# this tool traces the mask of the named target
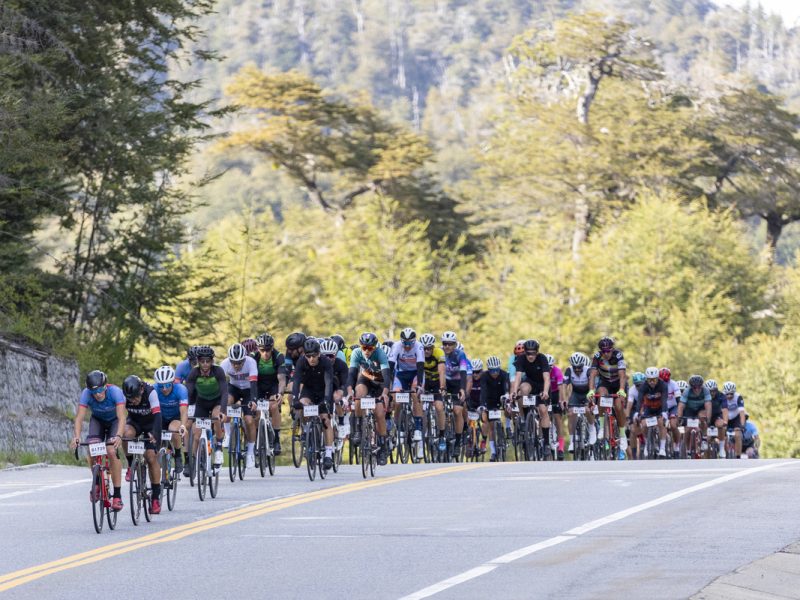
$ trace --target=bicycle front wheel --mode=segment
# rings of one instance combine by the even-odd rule
[[[302,462],[303,454],[302,431],[302,427],[298,420],[293,420],[292,429],[292,458],[295,468],[299,468]]]
[[[139,478],[139,460],[138,456],[129,467],[131,471],[131,479],[129,483],[129,498],[131,518],[134,525],[138,526],[141,515],[141,509],[139,487],[140,483]]]
[[[229,476],[231,483],[235,482],[236,476],[236,471],[238,462],[239,444],[239,427],[234,423],[232,423],[228,443],[229,441],[228,450],[228,464]]]
[[[147,466],[146,461],[142,460],[139,467],[139,495],[142,511],[147,522],[151,522],[151,515],[149,509],[150,507],[148,503],[150,499],[149,490],[147,486]]]
[[[274,451],[276,440],[276,435],[274,430],[271,424],[267,428],[267,436],[269,451],[267,454],[266,460],[268,461],[268,465],[270,476],[273,476],[275,472],[276,462],[276,456]]]
[[[267,454],[266,447],[267,443],[266,430],[266,426],[264,421],[260,421],[259,423],[257,435],[257,450],[256,455],[258,462],[259,471],[262,478],[264,478],[266,474],[267,464]]]
[[[179,476],[176,466],[175,456],[168,452],[166,463],[168,476],[166,482],[166,488],[165,492],[167,496],[167,502],[168,510],[171,511],[174,509],[178,486]],[[163,486],[161,490],[165,490]]]
[[[305,456],[307,467],[308,476],[311,481],[315,481],[316,475],[317,460],[316,451],[316,432],[315,425],[311,424],[308,428],[306,436],[306,449]]]
[[[188,440],[186,448],[186,454],[188,454],[187,460],[189,461],[189,478],[190,486],[194,488],[195,482],[195,476],[196,470],[195,455],[192,451],[193,446],[194,430],[193,424],[191,422],[189,425]]]
[[[96,533],[101,533],[103,526],[104,513],[103,515],[105,500],[103,490],[103,483],[101,471],[101,467],[95,463],[92,469],[92,487],[90,491],[90,498],[92,506],[93,522]]]
[[[208,480],[207,469],[207,459],[206,455],[207,451],[207,441],[203,435],[198,444],[195,460],[198,495],[200,500],[204,502],[206,494]]]

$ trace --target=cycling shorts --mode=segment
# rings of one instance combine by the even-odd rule
[[[324,396],[324,390],[319,391],[311,389],[304,388],[300,395],[301,399],[307,398],[313,404],[319,406],[319,414],[330,414],[331,412],[328,402],[325,401]],[[295,407],[299,409],[302,404],[298,402]]]
[[[663,414],[660,406],[657,408],[652,408],[647,406],[643,406],[640,412],[640,419],[644,420],[643,419],[651,417],[659,417]]]
[[[703,406],[696,408],[691,408],[687,403],[684,407],[684,411],[683,414],[684,418],[699,418],[699,415],[705,411],[705,407]]]
[[[728,431],[732,431],[736,429],[743,429],[743,428],[740,421],[738,416],[733,419],[729,419],[728,424]]]
[[[241,403],[242,411],[243,416],[254,416],[257,412],[254,410],[250,409],[249,404],[251,400],[251,392],[250,388],[244,389],[238,388],[234,386],[229,386],[229,394],[233,399],[235,404]]]
[[[588,402],[587,396],[588,390],[581,392],[573,390],[568,401],[568,407],[579,406],[586,406]]]
[[[382,382],[376,382],[371,380],[367,378],[360,374],[357,380],[357,385],[364,385],[367,389],[367,396],[371,396],[376,398],[376,399],[382,395],[384,387]]]
[[[601,388],[605,388],[609,395],[616,394],[620,389],[620,380],[613,381],[609,381],[602,378],[599,378],[597,389]]]
[[[215,407],[221,405],[221,397],[210,401],[198,399],[194,405],[195,407],[195,413],[194,418],[209,418],[212,416],[212,412]]]
[[[462,406],[465,403],[463,401],[459,400],[458,396],[461,389],[461,384],[460,380],[446,380],[446,393],[456,396],[452,400],[454,405]]]
[[[126,424],[134,429],[135,433],[135,437],[141,436],[143,434],[150,434],[155,438],[156,442],[154,443],[150,441],[146,436],[145,438],[145,449],[150,450],[157,450],[160,446],[160,438],[161,432],[157,432],[153,431],[154,421],[151,419],[148,423],[133,419],[129,416],[126,422]]]
[[[105,421],[92,416],[90,420],[87,438],[87,442],[92,441],[106,441],[110,438],[116,436],[118,429],[118,419],[114,419],[111,421]]]
[[[269,382],[264,384],[260,383],[258,385],[258,397],[261,399],[267,399],[278,394],[279,384],[276,380],[275,382]]]
[[[400,371],[395,374],[394,389],[397,391],[410,391],[416,384],[416,371]]]

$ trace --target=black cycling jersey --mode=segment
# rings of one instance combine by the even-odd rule
[[[488,371],[483,373],[480,380],[480,404],[487,407],[491,405],[495,406],[499,405],[501,396],[508,393],[509,389],[509,374],[504,370],[500,370],[499,374],[495,379]]]
[[[335,357],[333,361],[333,387],[334,391],[339,390],[346,392],[346,387],[348,382],[349,373],[347,363],[340,358]]]
[[[531,384],[535,392],[543,390],[544,382],[543,373],[550,373],[550,368],[544,354],[539,353],[532,362],[528,360],[525,354],[516,357],[514,361],[514,365],[518,373],[522,373],[527,377],[527,382]]]
[[[626,365],[622,351],[614,349],[608,359],[599,351],[594,354],[590,369],[598,371],[601,380],[612,382],[616,382],[620,380],[619,371],[626,370]]]
[[[303,356],[297,361],[294,374],[292,394],[295,398],[299,398],[300,394],[300,386],[303,385],[304,393],[309,393],[308,396],[322,397],[328,404],[332,401],[333,385],[333,363],[326,357],[320,356],[317,365],[313,366],[309,363],[307,357]]]
[[[716,392],[711,394],[712,412],[712,416],[717,416],[721,417],[723,408],[726,409],[728,408],[727,398],[725,394],[718,390]]]
[[[638,397],[638,407],[642,410],[647,409],[651,411],[659,411],[663,413],[667,412],[667,400],[669,392],[667,383],[659,379],[655,387],[651,387],[647,381],[640,384],[637,389]]]
[[[128,414],[128,420],[134,422],[138,425],[138,429],[152,432],[156,439],[160,439],[160,434],[162,427],[162,418],[158,396],[152,385],[145,384],[140,401],[136,405],[131,398],[126,398],[126,407]]]

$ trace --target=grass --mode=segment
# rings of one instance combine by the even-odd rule
[[[40,454],[29,452],[4,451],[0,453],[0,465],[11,466],[25,466],[39,463],[56,464],[74,466],[77,464],[72,453],[68,451],[61,451],[53,453],[44,453]]]

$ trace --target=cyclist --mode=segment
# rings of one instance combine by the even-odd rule
[[[422,441],[423,412],[419,397],[425,377],[424,371],[425,361],[425,351],[422,343],[417,340],[417,334],[413,328],[408,327],[402,330],[400,337],[400,343],[396,343],[391,347],[388,359],[390,367],[394,375],[394,387],[396,391],[411,392],[412,406],[415,427],[412,440],[414,443]],[[421,458],[424,450],[421,444],[416,444],[418,448],[418,453]],[[399,418],[399,405],[395,410],[395,419]]]
[[[445,388],[439,391],[443,394],[450,394],[453,399],[453,410],[455,429],[455,441],[454,454],[459,455],[464,425],[464,413],[463,406],[466,399],[468,371],[472,369],[464,352],[457,349],[458,340],[456,334],[451,331],[445,331],[442,335],[442,347],[445,357]],[[446,441],[444,437],[444,408],[442,403],[442,423],[439,427],[439,449],[442,453],[446,448]],[[437,404],[437,417],[439,413],[439,408]]]
[[[627,399],[626,412],[628,416],[628,429],[630,436],[630,444],[628,456],[638,459],[639,453],[639,437],[644,437],[645,430],[639,426],[637,422],[638,414],[640,410],[639,393],[638,389],[645,381],[645,375],[641,372],[634,372],[632,379],[633,385],[629,390]]]
[[[256,337],[257,350],[251,356],[256,360],[258,375],[258,398],[269,400],[269,412],[275,435],[275,442],[273,450],[276,456],[281,454],[280,434],[281,426],[281,412],[282,400],[287,381],[284,365],[284,355],[275,349],[273,336],[268,333],[263,333]]]
[[[489,422],[487,410],[501,410],[503,403],[503,399],[509,392],[509,374],[501,368],[500,358],[496,356],[489,356],[486,362],[487,369],[480,377],[480,406],[486,409],[481,415],[484,438],[488,433],[490,449],[490,462],[496,462],[496,442],[494,438],[494,431]]]
[[[347,346],[343,337],[339,334],[334,334],[330,336],[330,339],[336,343],[338,348],[337,357],[344,361],[346,365],[349,364],[349,359],[353,350]]]
[[[251,356],[258,351],[258,344],[255,338],[248,338],[241,341],[241,345],[245,348],[246,353]]]
[[[509,356],[508,363],[507,367],[510,381],[514,380],[516,373],[515,361],[517,357],[524,355],[524,347],[525,339],[516,342],[512,355]]]
[[[590,386],[588,375],[589,359],[584,353],[574,352],[569,359],[570,366],[564,372],[564,394],[568,399],[568,407],[587,407],[585,414],[588,423],[589,445],[594,445],[598,439],[595,425],[595,417],[591,409],[594,399],[586,399]],[[575,434],[577,416],[569,412],[568,419],[570,436],[569,453],[574,451],[573,439]]]
[[[688,381],[689,388],[682,395],[678,405],[677,414],[678,422],[684,417],[701,419],[701,430],[705,432],[705,423],[707,416],[711,414],[711,396],[709,390],[704,387],[704,379],[699,375],[692,375]],[[689,430],[687,428],[684,434],[685,445],[688,447],[689,442]]]
[[[549,439],[550,419],[547,409],[549,403],[550,377],[550,367],[545,356],[539,353],[540,344],[536,339],[529,339],[524,342],[524,354],[516,358],[515,363],[516,374],[511,386],[512,396],[517,399],[523,425],[525,422],[526,408],[523,404],[522,396],[537,395],[536,408],[538,412],[543,435],[545,451],[549,454]]]
[[[746,421],[746,416],[743,397],[737,391],[736,384],[731,381],[726,381],[723,386],[723,392],[726,396],[728,412],[728,418],[727,431],[734,431],[735,456],[742,456],[742,433],[745,429]]]
[[[598,350],[593,357],[589,373],[589,381],[595,383],[595,377],[599,377],[597,389],[590,390],[589,394],[593,396],[598,395],[602,397],[616,394],[617,396],[614,401],[614,410],[619,428],[620,439],[619,444],[619,460],[625,460],[626,452],[628,446],[625,427],[627,421],[623,401],[627,397],[627,380],[626,365],[622,351],[614,347],[614,341],[609,337],[605,336],[598,341]]]
[[[294,332],[287,336],[285,343],[286,349],[284,360],[284,366],[287,382],[293,378],[294,365],[303,353],[303,345],[306,339],[306,335],[301,332]]]
[[[426,393],[437,394],[441,388],[441,382],[445,380],[445,370],[444,353],[441,348],[435,347],[436,341],[436,337],[428,332],[419,337],[424,350],[424,390]]]
[[[567,400],[565,393],[562,401],[560,393],[564,387],[564,381],[563,374],[560,368],[556,365],[554,357],[549,354],[545,354],[550,370],[550,392],[551,408],[556,428],[558,444],[557,451],[557,457],[559,461],[564,461],[564,442],[562,417]]]
[[[197,362],[196,352],[197,346],[191,346],[187,351],[187,357],[177,365],[175,369],[176,379],[176,383],[184,383],[191,369],[196,366]]]
[[[86,442],[93,443],[104,441],[113,447],[114,451],[108,454],[109,465],[113,487],[114,486],[111,509],[116,512],[121,511],[123,507],[121,496],[121,463],[117,454],[124,431],[126,417],[125,410],[125,398],[121,389],[113,385],[109,385],[105,373],[95,369],[87,374],[84,388],[80,397],[76,416],[74,420],[74,435],[70,446],[73,450],[80,442],[81,432],[87,409],[92,412]],[[90,456],[88,460],[90,471],[92,468],[92,460]]]
[[[195,405],[194,419],[209,418],[214,420],[214,431],[216,436],[214,458],[214,465],[217,469],[223,462],[222,442],[224,435],[223,423],[228,401],[228,384],[225,372],[220,366],[214,364],[215,351],[209,346],[198,346],[196,350],[198,365],[192,369],[186,381],[189,403]],[[195,453],[200,436],[200,431],[197,427],[191,454]]]
[[[343,405],[343,398],[352,394],[352,389],[348,389],[348,365],[339,357],[340,351],[336,342],[332,338],[323,341],[320,345],[320,353],[332,362],[333,376],[333,399],[339,426],[343,425],[345,413]]]
[[[475,412],[479,414],[480,435],[479,448],[481,454],[485,453],[488,425],[484,426],[480,413],[484,412],[485,407],[481,402],[482,391],[483,361],[478,358],[470,360],[472,371],[472,375],[467,378],[471,381],[470,389],[467,400],[467,412]],[[473,442],[478,443],[477,438]]]
[[[760,439],[757,427],[755,425],[749,418],[749,414],[745,412],[745,417],[746,421],[742,436],[742,441],[744,454],[741,455],[741,458],[759,458]]]
[[[124,436],[130,438],[146,435],[144,459],[147,462],[152,491],[150,513],[155,514],[160,514],[161,468],[156,456],[162,429],[162,418],[158,396],[155,388],[145,383],[136,375],[129,375],[123,382],[123,393],[126,399],[126,407],[128,414]],[[133,461],[132,455],[127,455],[128,465],[125,480],[131,481],[131,465]],[[143,402],[146,397],[148,402]],[[127,442],[125,448],[127,453]]]
[[[333,393],[333,362],[326,357],[321,355],[320,344],[316,338],[307,338],[303,345],[303,355],[297,361],[293,379],[292,394],[295,409],[302,410],[302,406],[313,404],[319,406],[319,416],[323,425],[325,441],[325,455],[323,463],[324,470],[332,469],[333,441],[333,430],[330,421]]]
[[[642,424],[645,419],[655,416],[658,420],[659,444],[658,457],[666,458],[666,429],[665,424],[667,413],[667,400],[669,392],[667,383],[659,378],[659,370],[655,367],[648,367],[644,373],[645,381],[638,386],[637,392],[639,412],[634,420],[641,432],[645,435],[647,428]]]
[[[677,459],[679,444],[679,435],[677,417],[677,406],[683,391],[680,387],[678,382],[671,379],[671,373],[670,369],[666,367],[662,367],[659,371],[659,378],[668,384],[668,396],[667,401],[670,435],[672,436],[673,448],[673,457]]]
[[[182,383],[174,383],[175,375],[174,369],[168,365],[164,365],[155,370],[154,375],[155,388],[161,410],[163,428],[178,434],[172,436],[172,444],[175,451],[176,470],[180,473],[184,468],[184,456],[186,460],[186,476],[189,475],[188,468],[189,459],[187,451],[182,452],[182,439],[187,430],[188,422],[188,391]]]
[[[372,395],[376,401],[374,412],[379,449],[379,464],[386,464],[386,437],[387,433],[386,420],[386,413],[389,403],[389,387],[391,383],[391,371],[387,357],[382,349],[378,347],[378,339],[375,333],[365,332],[359,338],[360,346],[352,352],[349,368],[348,387],[355,389],[356,421],[356,430],[353,435],[352,444],[360,444],[361,427],[363,418],[363,413],[360,407],[360,398]]]
[[[227,356],[220,365],[229,379],[228,394],[228,406],[241,405],[246,437],[246,468],[255,468],[254,452],[257,426],[256,413],[256,400],[258,396],[258,368],[255,359],[247,354],[245,347],[239,343],[234,343],[228,350]],[[229,425],[230,419],[224,414],[225,423]]]
[[[711,378],[705,382],[705,387],[708,389],[711,396],[711,417],[708,425],[712,425],[718,429],[717,440],[719,450],[717,455],[721,458],[726,458],[726,451],[725,447],[727,423],[728,423],[728,410],[727,399],[723,393],[719,390],[717,382]],[[711,438],[708,443],[712,443]]]

